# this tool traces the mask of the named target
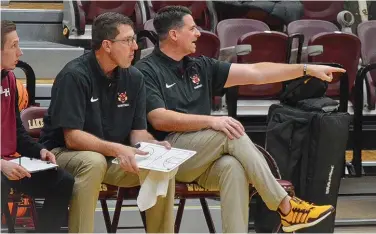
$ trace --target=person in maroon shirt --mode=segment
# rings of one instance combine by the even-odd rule
[[[15,67],[22,52],[19,46],[19,39],[16,30],[16,26],[12,21],[1,20],[1,85],[0,89],[1,105],[1,209],[7,209],[7,199],[10,189],[13,188],[20,192],[37,197],[45,197],[44,205],[38,218],[37,232],[44,232],[55,233],[59,232],[63,221],[67,217],[68,207],[71,197],[73,191],[74,179],[70,174],[62,169],[43,171],[31,174],[21,165],[2,159],[17,152],[25,156],[55,163],[55,155],[33,140],[27,133],[22,124],[18,107],[18,95],[16,85],[16,79],[12,71]]]

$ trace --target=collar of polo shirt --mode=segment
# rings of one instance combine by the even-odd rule
[[[121,69],[120,67],[116,67],[110,77],[105,74],[104,73],[97,60],[94,51],[91,51],[90,58],[90,63],[94,69],[95,68],[97,70],[98,74],[98,76],[95,76],[102,79],[100,80],[108,83],[115,83],[119,81],[120,79],[120,74],[119,70]]]

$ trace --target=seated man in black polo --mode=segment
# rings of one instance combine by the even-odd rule
[[[223,232],[247,232],[248,226],[249,183],[253,184],[270,210],[278,210],[281,217],[284,231],[290,232],[317,224],[335,210],[332,206],[316,206],[305,202],[295,197],[290,198],[273,176],[263,156],[245,133],[242,124],[231,117],[220,117],[210,116],[211,110],[211,95],[222,95],[224,88],[237,85],[256,84],[262,84],[285,81],[302,76],[305,68],[307,73],[320,79],[330,81],[334,72],[344,72],[344,70],[325,66],[310,65],[306,67],[298,64],[293,65],[269,63],[251,64],[233,64],[222,62],[206,57],[192,58],[187,55],[195,52],[196,47],[195,43],[200,34],[189,10],[185,7],[171,6],[160,10],[154,19],[154,26],[159,37],[159,47],[156,47],[152,54],[137,63],[136,67],[144,74],[147,93],[147,116],[155,135],[170,142],[172,146],[197,151],[197,154],[182,165],[175,176],[178,181],[187,182],[195,181],[206,189],[219,189],[221,198]]]
[[[145,141],[157,143],[169,147],[168,142],[158,142],[146,131],[146,97],[143,76],[137,69],[131,66],[137,46],[132,21],[123,15],[115,13],[105,13],[100,15],[94,20],[92,28],[92,50],[67,64],[57,76],[53,85],[51,95],[51,102],[47,115],[44,119],[44,126],[40,140],[55,154],[58,165],[72,173],[76,179],[71,206],[69,221],[69,232],[92,233],[94,229],[94,216],[101,183],[105,183],[122,187],[132,187],[140,184],[135,156],[136,153],[144,155],[147,153],[126,145],[134,145],[138,142]],[[175,180],[171,179],[166,197],[158,197],[157,203],[151,208],[146,211],[147,232],[173,232],[173,209]],[[121,164],[112,164],[113,157],[117,157]]]
[[[1,128],[1,203],[2,209],[8,209],[8,196],[11,188],[28,195],[46,198],[37,223],[36,232],[56,233],[60,232],[60,228],[67,216],[69,204],[73,189],[74,179],[71,175],[60,168],[33,173],[29,173],[22,165],[22,160],[20,165],[3,159],[3,157],[12,155],[17,152],[22,155],[55,163],[55,156],[41,145],[35,142],[27,133],[21,121],[18,106],[18,96],[15,76],[12,72],[15,68],[19,58],[22,54],[19,44],[19,39],[16,30],[16,26],[12,21],[2,20],[1,25]]]

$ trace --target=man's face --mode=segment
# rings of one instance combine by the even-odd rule
[[[18,64],[19,57],[23,54],[19,46],[19,38],[16,31],[13,31],[5,35],[4,42],[4,47],[1,51],[1,69],[10,70],[11,70],[15,69],[17,62]]]
[[[136,41],[135,33],[134,32],[131,26],[127,25],[119,25],[118,28],[119,34],[114,38],[116,39],[111,40],[110,52],[109,54],[111,58],[119,67],[124,68],[128,68],[131,64],[131,63],[134,58],[134,53],[138,48]]]
[[[196,42],[197,40],[200,36],[201,35],[196,25],[192,16],[190,15],[185,15],[183,18],[184,26],[176,30],[176,41],[179,47],[182,51],[188,55],[188,54],[195,53],[196,51]]]

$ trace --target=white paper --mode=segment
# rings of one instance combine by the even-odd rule
[[[58,165],[48,162],[33,158],[26,157],[22,156],[22,157],[10,160],[10,162],[18,164],[25,168],[27,171],[31,173],[40,171],[52,169],[58,167]]]
[[[175,148],[167,149],[163,146],[155,144],[142,142],[141,141],[139,149],[149,153],[148,155],[136,155],[136,159],[138,167],[140,168],[159,171],[165,172],[169,172],[173,170],[190,158],[196,154],[196,151],[193,151]],[[112,161],[114,163],[118,163],[117,158]]]

